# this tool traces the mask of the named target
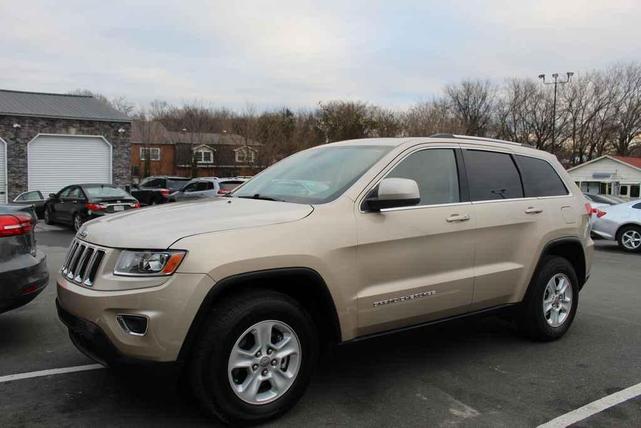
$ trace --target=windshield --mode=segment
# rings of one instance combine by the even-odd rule
[[[354,182],[385,154],[390,151],[391,146],[331,146],[300,152],[281,161],[263,172],[248,182],[232,194],[235,197],[270,199],[299,203],[320,204],[334,200],[350,187]]]
[[[89,198],[132,198],[126,191],[120,188],[115,187],[106,185],[101,185],[99,186],[85,186],[84,190]]]

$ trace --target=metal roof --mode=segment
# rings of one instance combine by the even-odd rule
[[[129,117],[96,98],[86,95],[76,95],[30,92],[17,91],[0,89],[0,115],[23,116],[70,119],[122,122],[132,122]]]

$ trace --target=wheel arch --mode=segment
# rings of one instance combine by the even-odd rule
[[[619,240],[621,232],[622,232],[625,227],[631,226],[641,229],[641,224],[633,222],[628,222],[619,226],[615,234],[615,240]]]
[[[579,281],[579,288],[582,288],[587,280],[587,269],[585,253],[581,240],[575,237],[567,237],[556,239],[549,242],[544,246],[538,261],[537,266],[532,277],[533,280],[541,267],[542,262],[546,256],[558,256],[567,259],[572,265]]]
[[[337,343],[342,341],[342,337],[338,315],[332,296],[322,276],[313,269],[302,267],[290,267],[256,271],[234,275],[217,282],[207,294],[200,306],[189,329],[178,356],[179,361],[186,361],[194,343],[205,323],[209,309],[216,303],[234,294],[253,289],[267,289],[280,292],[297,300],[312,316],[323,339]],[[305,286],[300,286],[302,282]]]

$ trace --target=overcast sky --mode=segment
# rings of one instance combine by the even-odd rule
[[[157,98],[175,103],[195,101],[240,109],[249,103],[258,107],[311,107],[322,101],[341,98],[367,101],[399,109],[439,94],[445,84],[469,77],[499,80],[510,77],[534,77],[543,72],[586,71],[619,62],[641,61],[641,0],[582,0],[535,1],[515,0],[457,1],[376,1],[280,0],[266,1],[224,0],[144,1],[0,0],[0,88],[63,93],[81,87],[113,97],[122,95],[141,105]]]

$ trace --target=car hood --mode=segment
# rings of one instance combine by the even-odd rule
[[[176,241],[187,236],[234,229],[255,227],[295,221],[306,217],[313,211],[313,207],[309,205],[250,199],[230,198],[219,198],[211,200],[203,200],[175,203],[126,211],[122,213],[104,216],[86,223],[78,232],[78,236],[83,240],[107,247],[149,249],[164,249],[169,247]]]

